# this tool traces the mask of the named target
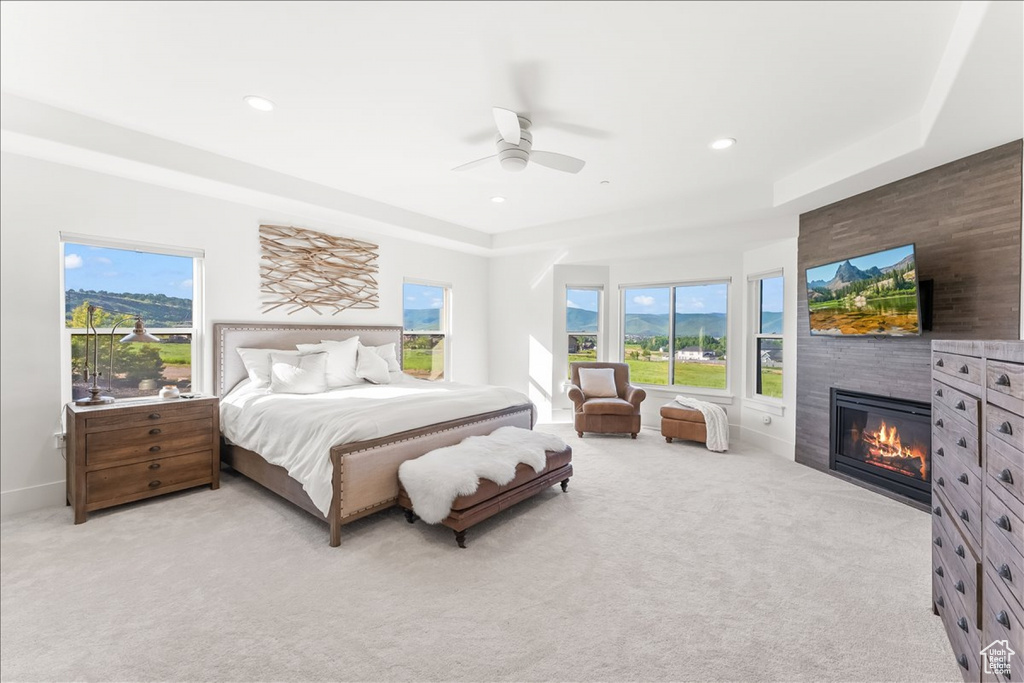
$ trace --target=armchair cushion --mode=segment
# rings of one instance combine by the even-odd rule
[[[633,404],[620,398],[593,398],[587,400],[582,407],[582,412],[587,415],[633,415],[636,409]]]
[[[610,368],[583,368],[579,370],[580,387],[587,400],[595,398],[614,398],[619,396],[615,380],[614,370]]]

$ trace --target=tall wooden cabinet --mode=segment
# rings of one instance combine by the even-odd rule
[[[941,617],[964,681],[1024,681],[1024,341],[933,341],[932,346],[932,556],[933,610]],[[1001,657],[1009,657],[1009,673],[1000,668]]]

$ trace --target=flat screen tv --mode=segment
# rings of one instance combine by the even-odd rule
[[[811,334],[825,336],[915,336],[921,334],[920,302],[914,245],[910,244],[807,269],[806,274],[808,308]]]

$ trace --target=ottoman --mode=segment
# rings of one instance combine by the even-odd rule
[[[661,416],[661,433],[669,444],[675,438],[703,443],[707,443],[707,431],[704,416],[700,411],[685,408],[674,402],[671,402],[662,406],[660,410]]]

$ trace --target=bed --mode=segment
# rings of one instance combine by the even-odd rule
[[[318,495],[319,506],[300,481],[290,476],[286,468],[270,461],[282,461],[279,453],[267,457],[226,436],[231,428],[222,424],[221,460],[228,466],[329,524],[331,547],[340,545],[342,525],[396,505],[398,495],[397,469],[401,463],[438,448],[455,444],[470,436],[488,434],[500,427],[508,425],[531,429],[536,418],[534,405],[522,394],[503,389],[506,393],[502,401],[487,394],[489,401],[481,401],[470,393],[472,407],[457,410],[451,406],[445,409],[448,419],[366,439],[331,444],[322,455],[328,496]],[[248,375],[237,348],[293,349],[299,343],[317,343],[323,340],[343,341],[357,335],[367,347],[394,343],[401,349],[402,328],[395,326],[323,326],[291,324],[240,323],[218,323],[213,325],[215,391],[222,401],[234,406],[245,404],[244,390]],[[389,432],[394,429],[395,420],[381,419],[366,422],[378,431]],[[430,386],[423,380],[401,380],[403,387]],[[445,385],[452,391],[461,391],[460,386],[434,382],[435,389]],[[250,402],[254,405],[272,400],[263,396]],[[387,401],[380,401],[380,411],[388,411]],[[488,402],[501,408],[481,410]],[[355,393],[366,394],[374,390],[368,387]],[[221,410],[233,410],[226,404]]]

